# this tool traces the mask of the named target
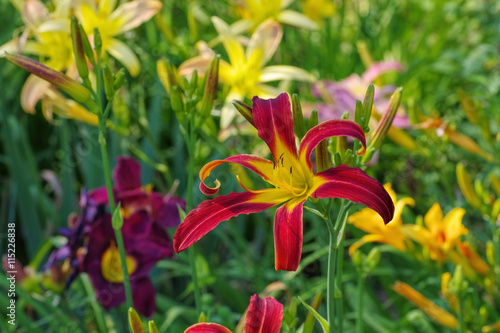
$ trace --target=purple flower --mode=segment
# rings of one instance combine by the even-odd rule
[[[379,76],[388,71],[393,70],[402,71],[403,67],[399,62],[393,61],[376,62],[366,70],[361,76],[354,74],[338,82],[330,81],[322,81],[313,85],[313,93],[317,98],[322,98],[325,103],[319,103],[316,105],[319,117],[322,121],[340,118],[344,112],[348,112],[353,120],[357,98],[362,101],[368,86],[374,82]],[[375,88],[374,101],[374,109],[379,113],[383,113],[386,109],[389,103],[390,95],[396,90],[396,86],[387,85]],[[400,128],[409,128],[409,123],[408,118],[402,114],[397,114],[393,122],[394,126]],[[404,108],[400,106],[400,112],[404,113]]]
[[[155,309],[155,291],[148,274],[153,267],[159,260],[173,256],[173,249],[171,240],[165,230],[155,223],[151,223],[149,213],[145,210],[138,210],[125,220],[122,229],[125,247],[127,268],[130,278],[134,308],[144,316],[151,317]],[[96,292],[97,299],[105,309],[116,307],[125,301],[125,293],[121,265],[114,232],[111,223],[111,215],[107,214],[103,219],[93,225],[88,235],[87,251],[84,258],[82,270],[88,273]]]
[[[64,228],[59,230],[60,234],[67,238],[67,243],[51,253],[44,269],[49,269],[57,263],[68,259],[70,264],[69,268],[68,277],[65,284],[65,288],[69,287],[81,270],[82,255],[81,248],[83,247],[86,235],[89,229],[94,223],[102,218],[105,214],[104,205],[97,205],[94,200],[88,196],[86,190],[82,188],[80,199],[80,205],[82,208],[82,213],[79,215],[73,214],[69,216],[68,221],[69,228]]]
[[[140,178],[140,166],[138,162],[131,158],[125,157],[117,157],[118,162],[113,174],[115,185],[113,189],[114,196],[116,203],[121,202],[122,216],[126,218],[139,210],[146,210],[151,215],[152,221],[158,223],[161,227],[169,228],[177,226],[180,222],[178,207],[185,209],[185,200],[169,195],[163,195],[159,193],[151,191],[151,186],[142,186]],[[89,196],[93,198],[97,204],[108,204],[108,198],[105,186],[89,192]]]

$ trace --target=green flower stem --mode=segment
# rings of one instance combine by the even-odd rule
[[[111,214],[113,214],[116,208],[112,187],[111,174],[107,149],[106,136],[106,124],[111,108],[111,101],[109,101],[104,111],[102,98],[103,84],[101,72],[101,61],[99,58],[96,66],[95,67],[95,72],[97,80],[96,85],[96,92],[97,102],[99,109],[98,119],[99,121],[99,139],[98,139],[101,149],[103,169]],[[133,307],[133,301],[129,275],[126,264],[126,254],[121,229],[114,229],[121,265],[123,276],[126,299],[126,304],[127,308]]]
[[[335,325],[335,318],[337,318],[337,328],[336,332],[342,332],[342,319],[343,313],[342,298],[341,294],[336,297],[335,289],[336,285],[340,290],[342,280],[343,252],[343,239],[348,213],[352,203],[342,199],[341,206],[334,226],[331,219],[326,219],[326,221],[329,233],[329,250],[328,259],[327,282],[327,317],[330,328],[333,332]]]
[[[356,319],[356,333],[363,333],[363,317],[362,319],[363,311],[363,306],[364,284],[364,276],[362,272],[358,272],[357,291],[357,298]]]
[[[188,153],[188,181],[187,188],[188,190],[186,200],[186,212],[191,211],[193,204],[193,194],[194,178],[195,174],[194,170],[195,166],[195,152],[196,136],[193,112],[192,112],[187,123],[187,128],[184,132]],[[192,245],[188,250],[192,279],[195,302],[195,304],[198,315],[202,313],[201,302],[201,296],[196,265],[196,251],[194,247],[196,245]]]
[[[458,303],[459,307],[458,312],[458,323],[459,321],[458,333],[465,333],[464,315],[463,310],[463,295],[460,295],[458,298]]]

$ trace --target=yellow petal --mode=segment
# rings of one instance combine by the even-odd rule
[[[248,58],[257,50],[261,50],[262,54],[260,67],[261,66],[265,65],[271,58],[274,54],[280,43],[283,33],[281,26],[277,22],[269,20],[259,25],[255,32],[253,33],[246,50],[246,57]]]
[[[140,70],[140,65],[139,61],[137,57],[129,47],[124,43],[114,38],[109,40],[109,45],[107,48],[107,52],[120,62],[128,71],[132,76],[138,75]]]
[[[291,25],[296,27],[314,30],[318,28],[318,24],[304,15],[298,12],[290,10],[285,10],[279,14],[278,21],[285,24]]]

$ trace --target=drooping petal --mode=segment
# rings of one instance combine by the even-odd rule
[[[261,59],[261,66],[265,65],[271,58],[274,54],[276,50],[280,43],[283,33],[281,26],[276,21],[268,20],[258,26],[258,27],[252,35],[246,50],[246,55],[247,59],[257,50],[261,50],[263,53]]]
[[[295,80],[309,82],[313,82],[316,80],[314,76],[305,70],[297,67],[285,65],[275,65],[266,67],[261,70],[260,81],[265,82],[281,80]]]
[[[302,198],[295,198],[276,210],[274,229],[275,255],[275,269],[278,270],[295,271],[298,267],[301,256],[303,237],[303,223],[302,219],[303,215],[303,205],[306,199]]]
[[[290,25],[301,28],[309,29],[314,30],[318,28],[318,26],[315,22],[304,15],[298,12],[290,10],[285,10],[280,13],[278,20],[282,23]]]
[[[149,277],[145,276],[138,279],[131,277],[132,292],[134,308],[142,315],[149,318],[153,315],[156,308],[155,291],[152,283]]]
[[[255,97],[252,99],[253,105],[253,111],[254,121],[258,131],[258,136],[266,142],[272,153],[274,160],[278,161],[282,153],[289,156],[297,156],[297,151],[293,129],[294,127],[290,99],[287,93],[282,93],[277,98],[265,100]]]
[[[131,158],[119,156],[117,159],[117,164],[113,172],[113,178],[115,182],[115,185],[118,191],[124,191],[136,189],[141,187],[141,181],[140,176],[141,168],[139,163],[135,160]]]
[[[351,121],[345,120],[330,120],[317,125],[309,130],[301,141],[299,149],[299,158],[302,165],[308,164],[310,170],[312,168],[312,164],[310,160],[310,155],[317,145],[323,140],[329,137],[338,136],[349,136],[357,139],[362,143],[362,148],[358,154],[363,154],[365,150],[366,146],[365,136],[363,131],[359,125]]]
[[[263,299],[259,298],[255,293],[251,298],[245,321],[244,332],[247,333],[279,333],[282,324],[283,314],[283,305],[275,299],[271,297],[267,297]]]
[[[218,324],[212,323],[200,323],[193,325],[186,329],[184,333],[232,333],[230,330]]]
[[[49,87],[50,83],[32,74],[28,78],[23,86],[21,93],[21,105],[24,110],[29,113],[34,113],[37,102],[42,98]]]
[[[204,75],[205,72],[209,66],[210,62],[211,62],[211,58],[207,58],[199,56],[190,59],[182,63],[179,68],[179,74],[182,76],[191,76],[194,71],[196,70],[198,75]],[[226,66],[228,64],[224,62]]]
[[[352,257],[357,249],[358,249],[363,245],[365,244],[374,242],[385,243],[389,244],[401,251],[405,251],[406,247],[402,244],[403,246],[401,247],[398,245],[391,243],[388,242],[390,241],[385,235],[379,234],[369,234],[364,236],[349,247],[349,255]]]
[[[113,12],[109,16],[109,21],[118,20],[120,28],[116,31],[115,35],[123,33],[132,29],[138,26],[147,21],[157,13],[162,8],[162,4],[160,1],[152,0],[137,0],[124,3],[121,5]]]
[[[140,64],[138,59],[134,52],[124,43],[114,38],[110,38],[109,43],[106,47],[107,52],[110,54],[122,64],[132,76],[138,75],[140,70]]]
[[[206,179],[210,174],[213,169],[222,164],[227,163],[235,163],[243,166],[255,172],[266,181],[273,184],[273,168],[274,164],[270,161],[256,156],[250,155],[243,154],[232,156],[223,160],[215,160],[208,163],[200,170],[199,176],[201,180],[200,189],[205,195],[213,195],[217,193],[220,185],[220,181],[215,180],[216,187],[209,187],[204,183]]]
[[[368,176],[365,172],[358,168],[349,167],[341,164],[337,167],[334,167],[315,175],[313,179],[313,191],[310,196],[314,198],[344,198],[366,206],[377,212],[383,219],[386,224],[392,220],[394,212],[394,205],[390,196],[381,184],[374,179]]]
[[[225,221],[237,215],[259,212],[288,200],[291,198],[291,194],[287,192],[276,189],[270,189],[252,193],[247,192],[241,193],[231,193],[225,196],[218,196],[211,200],[207,200],[203,202],[195,209],[190,212],[179,226],[174,236],[174,250],[178,253],[186,249],[197,241],[206,234],[217,226],[220,222]]]

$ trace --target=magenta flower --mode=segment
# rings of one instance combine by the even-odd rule
[[[283,313],[283,305],[279,303],[276,299],[269,297],[262,299],[256,294],[251,297],[251,300],[247,311],[243,333],[279,333],[282,323]],[[225,327],[221,325],[213,323],[198,323],[188,328],[184,333],[231,333],[231,331]]]
[[[292,110],[289,96],[284,92],[275,99],[263,100],[257,97],[253,98],[253,114],[255,125],[258,130],[258,136],[266,142],[272,154],[274,162],[257,156],[249,155],[237,155],[221,160],[215,160],[205,165],[200,171],[201,184],[200,189],[205,195],[213,195],[217,193],[220,183],[216,179],[214,188],[208,187],[204,182],[214,168],[224,163],[236,163],[253,171],[273,187],[257,190],[248,189],[242,185],[246,192],[219,196],[203,202],[188,214],[177,230],[174,236],[174,248],[176,252],[185,250],[222,222],[241,214],[255,213],[282,204],[276,211],[274,226],[275,252],[275,270],[296,270],[300,262],[303,233],[303,206],[308,198],[344,198],[367,206],[379,213],[386,223],[392,219],[394,211],[392,199],[381,184],[358,168],[353,168],[343,165],[314,174],[310,157],[315,147],[323,140],[333,136],[348,136],[358,139],[363,146],[363,154],[366,146],[364,133],[358,124],[347,120],[329,120],[314,127],[306,133],[297,150],[293,128]]]
[[[322,81],[313,85],[313,93],[317,98],[322,98],[325,103],[317,103],[318,117],[323,120],[340,118],[344,112],[349,112],[352,118],[354,117],[354,112],[356,105],[356,100],[363,100],[366,91],[369,85],[373,83],[381,75],[392,70],[403,71],[403,67],[399,62],[393,61],[385,61],[375,63],[368,68],[361,76],[354,74],[338,82],[332,81]],[[391,94],[395,92],[396,86],[386,85],[381,87],[375,87],[374,104],[374,108],[377,112],[382,113],[387,109]],[[410,125],[407,117],[402,114],[397,114],[393,122],[394,126],[400,128],[406,128]],[[404,108],[400,106],[400,111],[404,112]]]

